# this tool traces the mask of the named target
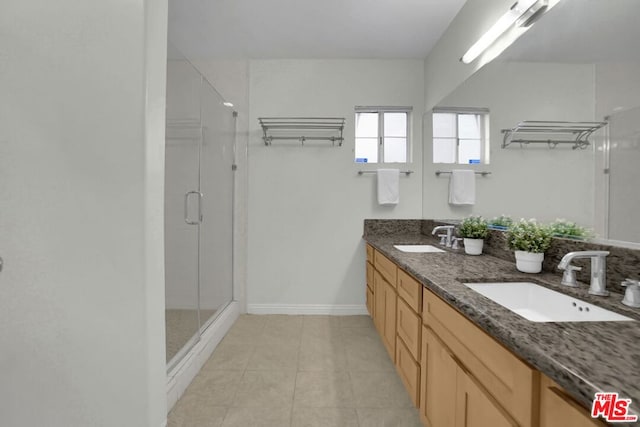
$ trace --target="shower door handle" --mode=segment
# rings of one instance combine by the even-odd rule
[[[202,221],[202,198],[203,196],[201,192],[197,191],[190,191],[185,193],[184,198],[184,219],[187,224],[192,225],[199,225]],[[194,194],[198,195],[198,221],[192,221],[189,219],[188,208],[189,197]]]

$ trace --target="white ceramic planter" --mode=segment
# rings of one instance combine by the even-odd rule
[[[471,255],[480,255],[483,249],[484,239],[476,239],[464,238],[464,243],[465,253]]]
[[[533,253],[522,251],[515,251],[516,262],[516,266],[517,270],[527,273],[540,273],[542,270],[542,263],[544,259],[544,253]]]

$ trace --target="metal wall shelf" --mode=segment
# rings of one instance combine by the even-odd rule
[[[589,138],[591,134],[606,125],[606,122],[579,122],[557,121],[522,121],[512,128],[508,129],[502,129],[502,133],[504,134],[502,148],[506,148],[513,144],[520,144],[521,147],[528,144],[547,144],[549,148],[554,148],[560,144],[571,144],[573,149],[584,149],[590,145]],[[533,137],[535,135],[545,135],[549,138]]]
[[[263,140],[266,146],[270,146],[274,140],[292,140],[299,141],[302,145],[307,141],[331,141],[333,146],[337,142],[340,147],[343,141],[343,131],[345,123],[345,118],[307,117],[282,117],[280,118],[268,117],[258,119],[263,131]]]

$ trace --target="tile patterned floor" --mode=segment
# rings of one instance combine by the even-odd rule
[[[169,415],[169,427],[362,427],[421,427],[418,412],[413,406],[368,316],[270,316],[242,315],[232,328]]]

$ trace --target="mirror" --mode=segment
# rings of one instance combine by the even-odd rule
[[[498,58],[482,68],[443,100],[438,107],[461,107],[490,108],[490,147],[489,164],[472,165],[434,164],[429,154],[425,154],[425,174],[453,168],[470,168],[492,172],[487,178],[477,177],[477,204],[471,209],[429,206],[430,200],[444,200],[442,196],[425,184],[425,215],[432,217],[458,217],[477,212],[489,217],[507,214],[516,219],[522,217],[548,222],[561,218],[592,228],[599,240],[640,243],[640,229],[634,214],[640,206],[640,191],[635,187],[640,181],[640,52],[637,45],[640,29],[636,22],[640,12],[640,2],[636,0],[563,0]],[[525,121],[605,122],[609,124],[591,134],[588,147],[575,149],[572,144],[514,144],[502,149],[503,131]],[[425,123],[425,150],[431,150],[431,127]],[[539,134],[537,139],[552,139],[555,135]],[[443,187],[434,177],[433,187]]]

